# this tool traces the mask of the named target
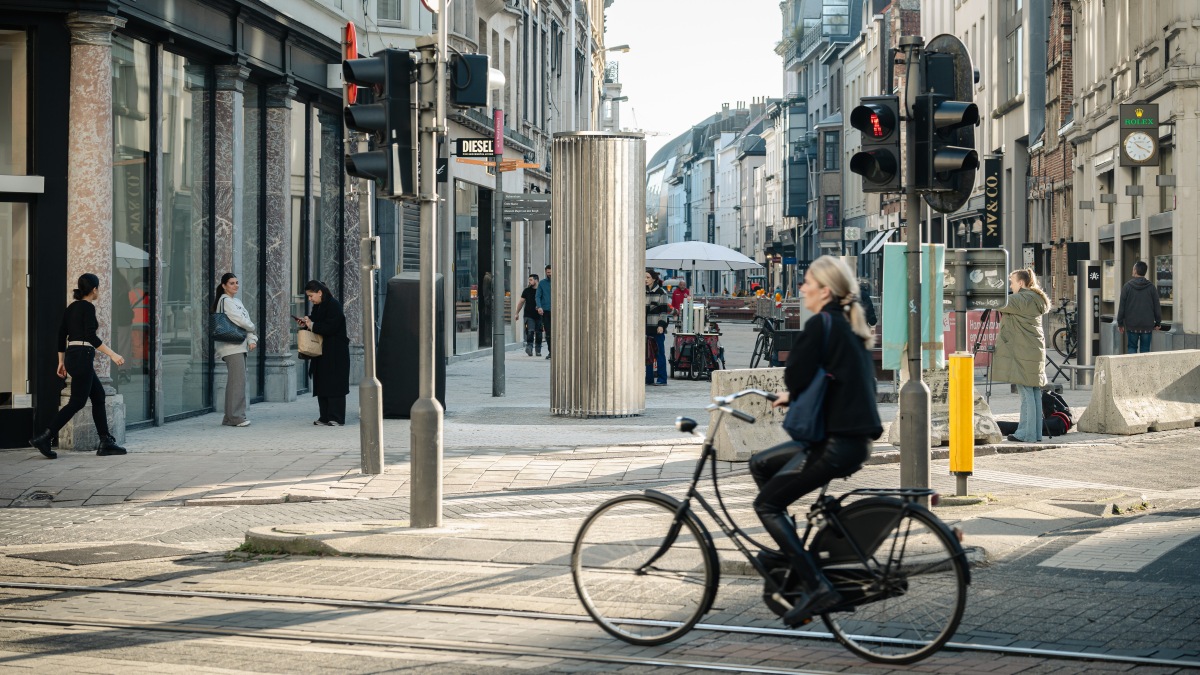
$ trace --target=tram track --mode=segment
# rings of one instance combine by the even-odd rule
[[[412,603],[209,591],[124,587],[85,586],[69,584],[0,581],[0,589],[16,589],[86,594],[110,594],[188,599],[202,599],[292,605],[312,605],[336,609],[358,609],[433,613],[463,616],[498,617],[591,624],[593,620],[584,615]],[[728,672],[771,673],[787,674],[816,672],[746,666],[727,667],[706,663],[693,664],[669,659],[640,659],[610,655],[594,655],[566,650],[522,651],[518,648],[502,648],[509,651],[493,651],[494,645],[464,645],[447,642],[447,646],[431,647],[436,641],[425,640],[391,641],[353,636],[352,643],[367,646],[389,646],[467,651],[471,652],[522,655],[640,665],[656,665]],[[1200,668],[1200,660],[1168,659],[1129,655],[1037,648],[1015,647],[951,641],[942,650],[985,653],[1007,656],[1180,668]],[[831,633],[778,628],[698,623],[693,630],[749,636],[799,638],[823,642],[837,642]],[[134,622],[99,622],[90,620],[53,619],[0,615],[0,621],[106,627],[147,630],[159,630],[159,625]],[[279,634],[279,639],[315,639],[310,632],[269,629],[250,633],[231,631],[227,635],[262,637]],[[194,632],[227,631],[209,626],[196,626]],[[329,643],[348,644],[346,636],[328,638]],[[174,623],[161,629],[174,631],[185,624]]]

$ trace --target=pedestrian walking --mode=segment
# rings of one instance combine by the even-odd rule
[[[814,442],[790,441],[757,453],[751,458],[749,468],[760,490],[754,502],[755,511],[767,531],[791,562],[792,569],[806,585],[806,592],[783,617],[786,624],[795,627],[839,601],[840,596],[801,541],[786,508],[800,498],[839,477],[847,477],[859,470],[870,456],[873,441],[883,433],[877,406],[875,371],[869,350],[873,348],[875,335],[866,322],[853,274],[845,262],[831,256],[821,256],[810,265],[801,288],[805,308],[813,312],[789,354],[784,373],[785,391],[780,391],[773,406],[806,405],[804,395],[816,377],[829,377],[821,406],[812,413],[823,416],[823,439]]]
[[[91,413],[100,441],[97,454],[101,456],[126,454],[126,449],[118,445],[111,434],[106,417],[104,391],[94,367],[95,355],[97,351],[107,355],[117,367],[124,364],[124,358],[105,345],[97,334],[99,327],[94,303],[99,295],[99,279],[95,274],[85,273],[78,278],[73,294],[74,301],[67,307],[61,320],[57,339],[58,349],[57,375],[61,378],[71,377],[69,402],[60,409],[49,427],[29,441],[43,456],[52,459],[58,456],[51,446],[51,440],[90,399],[92,406]]]
[[[541,320],[542,327],[545,333],[546,359],[551,359],[551,319],[552,309],[551,302],[552,298],[551,289],[551,265],[547,264],[545,268],[545,278],[540,281],[537,288],[535,300],[538,314]]]
[[[874,327],[878,321],[872,297],[872,290],[868,280],[859,278],[859,299],[864,311],[865,320],[870,327]]]
[[[318,402],[320,414],[314,425],[322,426],[341,426],[345,424],[346,397],[349,392],[349,346],[345,317],[342,307],[325,284],[316,280],[309,280],[304,287],[306,296],[314,306],[309,314],[298,319],[298,323],[322,337],[321,355],[310,359],[310,374],[313,380],[312,391]]]
[[[1020,398],[1020,420],[1016,431],[1006,438],[1015,442],[1038,442],[1042,440],[1043,418],[1041,388],[1047,381],[1045,373],[1045,344],[1041,318],[1050,307],[1049,299],[1040,287],[1032,269],[1019,269],[1009,274],[1010,296],[1007,304],[1000,309],[1001,319],[992,362],[992,377],[994,381],[1008,382],[1016,385]]]
[[[514,313],[514,319],[519,316],[523,316],[523,323],[525,350],[527,356],[535,355],[540,356],[542,346],[541,323],[537,308],[536,298],[539,279],[538,275],[532,273],[527,280],[527,286],[522,292]]]
[[[667,368],[665,348],[665,340],[669,314],[671,310],[666,292],[662,285],[659,273],[648,269],[645,273],[646,296],[645,303],[645,320],[647,341],[654,345],[653,358],[647,353],[645,384],[655,386],[667,386]]]
[[[1148,266],[1145,261],[1136,261],[1132,270],[1133,278],[1122,287],[1117,317],[1118,329],[1127,336],[1127,354],[1150,353],[1152,332],[1162,329],[1162,319],[1160,298],[1157,289],[1146,277]]]
[[[247,353],[256,349],[258,339],[255,326],[247,310],[236,296],[240,288],[240,282],[234,273],[228,272],[221,277],[221,282],[216,288],[214,300],[210,309],[211,313],[223,312],[232,323],[246,331],[246,338],[240,343],[215,341],[215,356],[226,363],[228,372],[225,394],[223,426],[248,427],[251,423],[247,418],[246,378],[247,372]]]

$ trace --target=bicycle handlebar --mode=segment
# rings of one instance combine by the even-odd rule
[[[722,397],[718,396],[713,398],[714,402],[720,405],[726,405],[741,397],[752,394],[761,396],[772,402],[779,398],[776,394],[759,389],[747,389]]]

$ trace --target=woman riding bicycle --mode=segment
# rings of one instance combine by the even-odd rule
[[[753,505],[766,530],[790,559],[791,565],[808,590],[782,619],[790,626],[799,625],[840,601],[840,596],[822,572],[813,557],[805,550],[794,524],[786,511],[792,503],[836,478],[849,476],[861,468],[870,455],[872,442],[883,434],[877,407],[875,371],[869,351],[874,345],[874,334],[867,324],[853,274],[841,259],[823,255],[810,265],[801,288],[805,307],[814,313],[790,351],[783,376],[788,391],[779,392],[774,406],[784,406],[807,388],[820,366],[830,377],[823,405],[825,439],[815,443],[788,442],[757,453],[750,461],[750,469],[760,491]],[[829,316],[827,341],[824,314]]]

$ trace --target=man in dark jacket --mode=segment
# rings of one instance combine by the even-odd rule
[[[1145,276],[1149,266],[1143,261],[1137,261],[1132,268],[1133,277],[1122,289],[1118,308],[1117,323],[1119,330],[1127,335],[1127,354],[1146,353],[1150,351],[1152,331],[1161,329],[1162,314],[1159,295],[1156,288]]]

